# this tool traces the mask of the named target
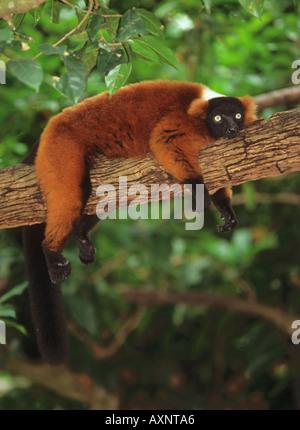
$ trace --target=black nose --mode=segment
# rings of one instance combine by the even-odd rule
[[[233,137],[238,133],[238,129],[235,127],[231,127],[226,130],[226,135],[229,137]]]

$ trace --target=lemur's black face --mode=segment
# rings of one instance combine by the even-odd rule
[[[242,102],[238,99],[233,97],[217,97],[209,100],[209,111],[206,120],[208,126],[211,133],[213,137],[217,138],[226,137],[231,138],[235,136],[242,128],[244,124],[244,110]]]

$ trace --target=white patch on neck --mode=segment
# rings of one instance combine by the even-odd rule
[[[205,101],[218,97],[225,97],[225,95],[214,92],[214,91],[207,87],[204,87],[202,94],[201,100]]]

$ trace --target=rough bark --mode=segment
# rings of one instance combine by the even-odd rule
[[[261,118],[251,124],[246,128],[234,139],[221,139],[216,143],[203,149],[199,160],[208,190],[212,193],[225,186],[233,186],[246,182],[268,177],[272,177],[300,170],[300,109],[273,114],[268,121]],[[46,207],[41,196],[33,167],[20,165],[0,170],[0,228],[10,228],[25,225],[29,225],[45,221]],[[99,184],[110,183],[118,189],[119,176],[127,176],[128,186],[137,183],[145,184],[149,191],[151,184],[173,184],[166,172],[149,154],[145,159],[109,159],[102,156],[91,171],[93,191],[85,209],[85,213],[93,214],[100,199],[95,192]]]

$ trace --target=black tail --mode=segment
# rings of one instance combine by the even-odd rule
[[[41,247],[41,243],[44,237],[45,228],[45,224],[39,224],[35,225],[22,227],[23,242],[25,254],[25,262],[27,275],[29,283],[29,291],[31,312],[37,338],[38,346],[43,358],[50,364],[55,365],[61,364],[66,360],[68,352],[68,339],[67,335],[65,314],[61,290],[61,286],[57,284],[53,284],[50,280],[46,263],[43,252]],[[23,162],[25,164],[33,164],[38,146],[37,143]]]
[[[39,349],[43,357],[49,364],[56,365],[60,364],[66,360],[68,349],[68,345],[65,315],[60,285],[54,284],[50,281],[46,264],[41,245],[44,236],[45,224],[39,224],[22,228],[23,240],[25,255],[25,260],[27,275],[29,283],[30,306]]]

